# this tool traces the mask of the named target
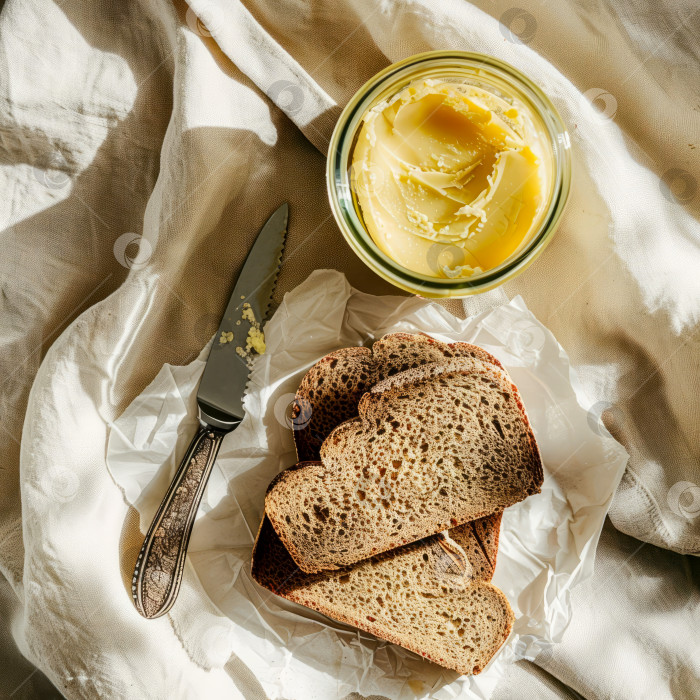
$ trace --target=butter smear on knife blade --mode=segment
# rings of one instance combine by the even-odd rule
[[[251,353],[264,354],[266,347],[264,334],[249,303],[243,303],[242,318],[250,323],[250,328],[247,335],[245,348],[238,346],[236,348],[236,353],[240,356],[247,359],[250,357]],[[225,344],[233,341],[233,332],[222,331],[219,340],[219,344]],[[240,320],[235,323],[240,326]]]

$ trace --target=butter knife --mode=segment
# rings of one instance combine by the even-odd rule
[[[176,600],[181,583],[189,540],[201,499],[224,436],[239,425],[245,415],[242,404],[249,375],[248,359],[243,356],[253,319],[259,324],[266,318],[278,273],[286,235],[288,207],[286,202],[274,212],[260,231],[242,268],[211,349],[198,390],[197,399],[200,427],[189,446],[149,528],[138,556],[132,580],[132,597],[138,612],[146,618],[155,618],[167,613]]]

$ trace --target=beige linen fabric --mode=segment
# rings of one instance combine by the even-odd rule
[[[390,62],[432,47],[485,51],[519,66],[548,90],[570,127],[576,162],[576,183],[561,231],[536,265],[496,294],[465,302],[466,311],[519,293],[570,353],[593,403],[592,422],[600,415],[633,457],[610,513],[615,527],[641,540],[694,555],[700,550],[700,505],[697,324],[700,311],[698,158],[698,8],[688,2],[560,3],[481,1],[481,9],[457,0],[430,2],[192,0],[192,6],[163,0],[83,3],[72,0],[7,0],[0,16],[0,165],[2,391],[0,395],[0,570],[8,583],[3,590],[3,622],[21,653],[41,668],[67,697],[257,697],[259,689],[239,663],[188,649],[186,628],[174,629],[168,617],[146,623],[132,609],[124,582],[139,539],[132,516],[104,467],[107,428],[164,364],[191,361],[214,331],[242,259],[264,219],[284,199],[292,204],[288,245],[277,298],[321,266],[343,270],[354,287],[379,294],[393,291],[360,263],[344,244],[326,204],[323,152],[339,108],[366,79]],[[598,575],[577,593],[575,618],[562,645],[536,661],[552,678],[524,663],[505,679],[496,697],[556,697],[638,697],[648,688],[658,698],[692,698],[697,686],[697,561],[634,541],[609,527],[601,543]],[[41,697],[44,681],[18,679],[17,650],[7,643],[1,691],[13,697]],[[194,581],[186,579],[182,598],[205,622],[218,617]]]

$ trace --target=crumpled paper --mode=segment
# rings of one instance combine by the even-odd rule
[[[233,652],[249,667],[271,699],[341,698],[351,692],[395,698],[489,698],[507,664],[522,658],[533,659],[542,650],[559,641],[571,618],[570,590],[592,574],[596,546],[607,510],[629,455],[608,433],[579,386],[565,353],[551,333],[529,312],[521,298],[463,321],[454,317],[439,305],[414,297],[376,297],[353,290],[341,273],[320,269],[288,295],[265,328],[268,351],[254,362],[245,403],[246,416],[238,429],[225,437],[194,527],[188,564],[223,617],[215,625],[207,614],[200,619],[193,599],[180,600],[169,615],[185,646],[213,666],[223,665]],[[341,347],[370,343],[391,331],[425,332],[440,340],[475,342],[503,362],[520,391],[542,453],[545,477],[542,492],[504,511],[494,583],[505,592],[517,617],[511,637],[479,676],[461,677],[407,651],[277,597],[257,585],[250,576],[251,549],[261,519],[266,486],[279,471],[296,462],[290,408],[301,377],[322,356]],[[197,426],[195,392],[209,350],[207,346],[198,359],[184,367],[165,365],[153,381],[111,427],[106,460],[114,478],[140,513],[144,533]]]

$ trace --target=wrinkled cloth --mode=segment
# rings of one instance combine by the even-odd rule
[[[368,271],[344,243],[326,204],[324,151],[341,106],[376,70],[419,51],[446,48],[488,52],[522,69],[550,95],[570,129],[575,165],[574,188],[561,228],[535,266],[494,293],[446,305],[456,314],[470,313],[519,294],[565,348],[593,401],[592,422],[603,421],[632,457],[614,500],[594,579],[574,594],[574,619],[560,646],[512,672],[494,696],[694,698],[699,684],[697,559],[700,543],[698,375],[700,288],[698,59],[698,8],[691,2],[558,3],[457,2],[192,0],[191,6],[166,0],[80,3],[73,0],[7,0],[0,16],[1,333],[0,452],[0,571],[7,582],[3,590],[3,662],[14,698],[42,696],[41,673],[18,679],[19,653],[42,670],[66,697],[261,697],[259,683],[234,656],[208,667],[186,651],[187,627],[174,627],[169,617],[147,622],[135,613],[126,590],[138,543],[138,520],[105,470],[108,427],[166,363],[184,364],[196,357],[213,333],[245,254],[264,220],[283,199],[291,203],[290,229],[276,300],[318,268],[337,268],[361,291],[384,294],[395,291]],[[213,625],[221,615],[192,578],[185,579],[181,597]]]

